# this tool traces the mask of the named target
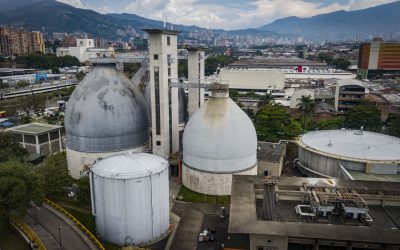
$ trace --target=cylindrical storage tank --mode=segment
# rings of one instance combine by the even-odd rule
[[[169,226],[169,193],[168,170],[168,162],[164,159],[155,155],[144,153],[128,153],[110,156],[104,159],[100,160],[93,165],[90,172],[90,181],[92,200],[92,211],[95,218],[97,232],[102,239],[108,242],[120,245],[142,245],[156,240],[163,236],[167,231]]]
[[[71,176],[76,179],[80,177],[85,167],[90,165],[99,158],[103,158],[115,154],[126,152],[142,152],[148,150],[149,146],[149,121],[148,112],[144,98],[136,86],[126,78],[124,74],[116,71],[115,65],[98,65],[80,82],[69,98],[65,114],[65,125],[67,141],[67,156],[68,166]]]
[[[232,174],[257,175],[257,136],[253,123],[244,111],[232,101],[227,90],[214,90],[212,95],[206,103],[192,115],[185,128],[183,138],[183,150],[182,179],[184,186],[196,192],[213,195],[231,195]]]

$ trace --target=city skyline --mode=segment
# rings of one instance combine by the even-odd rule
[[[317,0],[291,0],[287,1],[279,0],[253,0],[249,1],[235,0],[158,0],[120,0],[116,1],[104,0],[56,0],[79,8],[90,9],[102,13],[129,13],[152,19],[187,25],[196,25],[201,27],[210,28],[236,29],[245,28],[256,28],[274,21],[274,20],[291,16],[306,17],[333,12],[341,10],[350,11],[362,9],[397,1],[395,0],[329,0],[325,1]]]

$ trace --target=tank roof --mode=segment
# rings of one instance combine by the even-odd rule
[[[371,161],[400,162],[400,138],[367,131],[349,130],[325,130],[323,131],[316,131],[305,134],[299,138],[299,145],[305,148],[309,148],[323,154],[335,157],[341,157],[356,161],[367,162]]]
[[[218,173],[232,173],[244,171],[254,166],[257,162],[257,135],[253,123],[243,110],[239,107],[228,97],[219,96],[221,97],[213,96],[199,109],[195,112],[189,120],[185,128],[183,138],[183,160],[186,166],[200,171]]]
[[[67,148],[82,152],[112,152],[131,149],[143,146],[149,142],[149,119],[146,104],[144,99],[138,88],[121,73],[116,71],[115,66],[104,65],[94,67],[92,71],[81,81],[73,92],[68,102],[65,117],[65,126],[67,138]]]
[[[92,166],[91,170],[95,175],[100,176],[105,178],[116,179],[132,179],[144,177],[152,175],[161,172],[168,167],[168,161],[161,157],[152,154],[144,153],[124,153],[107,157],[98,161]]]

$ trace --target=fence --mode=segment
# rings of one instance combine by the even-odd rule
[[[11,219],[11,222],[21,230],[28,238],[32,243],[33,241],[34,247],[35,249],[44,250],[46,250],[46,248],[43,243],[41,239],[36,235],[30,227],[21,220],[13,219]]]

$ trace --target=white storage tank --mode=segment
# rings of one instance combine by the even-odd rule
[[[167,231],[169,226],[169,193],[168,170],[168,162],[164,159],[155,155],[144,153],[125,153],[108,157],[98,161],[92,167],[90,173],[90,181],[92,200],[92,212],[95,217],[97,233],[104,240],[108,242],[120,245],[141,245],[158,239],[164,235]]]

